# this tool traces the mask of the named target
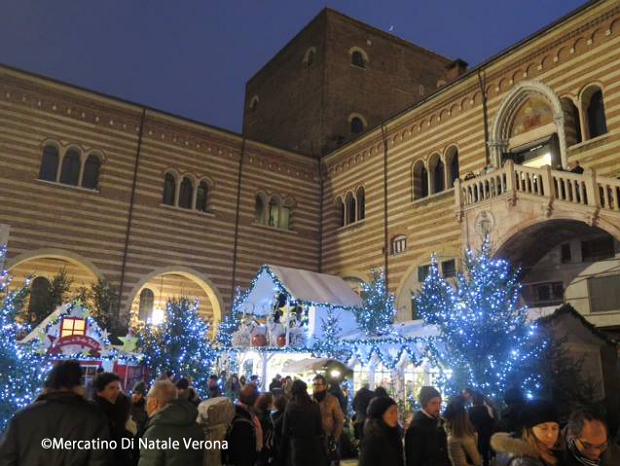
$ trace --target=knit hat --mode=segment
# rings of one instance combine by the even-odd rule
[[[430,400],[436,397],[442,397],[438,390],[431,386],[423,386],[420,391],[418,397],[421,407],[424,409]]]
[[[520,421],[523,426],[527,428],[530,428],[542,423],[551,422],[559,423],[559,416],[556,410],[552,404],[543,400],[536,400],[525,404],[520,415]]]
[[[187,379],[185,378],[181,378],[176,384],[176,388],[179,389],[185,390],[189,387],[189,383]]]
[[[388,397],[374,397],[371,401],[367,410],[367,414],[369,419],[381,419],[386,410],[391,406],[397,404],[392,398]]]
[[[144,381],[140,381],[136,383],[135,384],[132,391],[134,393],[138,393],[144,395],[145,395],[147,391],[146,389],[146,385]]]

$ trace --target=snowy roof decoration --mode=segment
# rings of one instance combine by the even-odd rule
[[[347,284],[341,277],[286,267],[270,265],[263,265],[250,285],[241,308],[246,313],[262,316],[270,313],[279,292],[284,292],[301,304],[317,306],[328,306],[346,309],[362,305],[361,299]]]
[[[422,320],[410,320],[412,321],[398,322],[394,323],[392,327],[394,332],[387,338],[406,338],[408,339],[434,337],[439,336],[439,332],[435,325],[424,325]],[[373,340],[380,341],[385,338],[380,336],[375,338],[369,337],[360,329],[356,329],[342,334],[340,339],[344,341],[351,340],[368,340],[369,344]]]

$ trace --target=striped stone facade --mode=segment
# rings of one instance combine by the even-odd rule
[[[204,316],[217,319],[229,308],[234,286],[245,287],[263,262],[340,275],[351,280],[367,280],[370,267],[386,267],[390,291],[397,295],[401,321],[411,318],[410,295],[419,285],[419,271],[434,251],[442,261],[460,268],[461,250],[472,242],[458,212],[455,182],[449,171],[458,156],[458,178],[487,167],[501,168],[501,153],[509,149],[510,127],[521,102],[536,96],[554,112],[549,133],[539,128],[518,140],[554,133],[557,137],[560,163],[566,169],[576,160],[586,169],[610,179],[620,176],[620,5],[612,0],[593,2],[492,59],[320,160],[249,140],[240,135],[159,111],[0,66],[0,200],[0,234],[8,234],[8,264],[18,282],[32,273],[50,277],[62,262],[80,285],[104,278],[122,286],[122,313],[136,317],[140,292],[149,287],[159,306],[171,295],[185,294],[199,298]],[[61,157],[74,148],[83,159],[94,153],[102,162],[97,190],[38,179],[43,149],[55,145]],[[179,191],[181,179],[209,181],[207,208],[201,211],[162,204],[165,174],[173,174]],[[255,199],[260,192],[267,201],[276,196],[291,207],[291,221],[287,229],[257,223]],[[591,139],[587,132],[586,104],[593,85],[602,91],[607,132]],[[342,202],[362,189],[365,195],[365,213],[342,223]],[[444,190],[434,194],[439,182],[431,175],[438,163],[444,163]],[[593,322],[607,326],[620,324],[620,311],[603,320]],[[425,169],[430,193],[423,198],[419,179]],[[532,221],[545,222],[544,208],[532,214]],[[394,238],[405,238],[406,247],[394,251]],[[580,120],[581,143],[574,121]],[[596,217],[588,226],[597,229]]]

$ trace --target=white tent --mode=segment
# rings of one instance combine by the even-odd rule
[[[355,330],[357,326],[353,308],[361,306],[362,302],[360,298],[347,284],[342,278],[335,276],[291,268],[271,265],[263,265],[252,282],[239,308],[243,313],[262,317],[269,315],[272,311],[280,294],[284,293],[292,300],[309,308],[309,318],[307,339],[308,345],[312,345],[314,341],[322,337],[321,319],[326,319],[329,307],[333,309],[343,333]]]

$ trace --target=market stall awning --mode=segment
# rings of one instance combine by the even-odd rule
[[[257,315],[265,315],[269,313],[279,292],[285,292],[295,300],[301,303],[314,306],[321,306],[328,305],[348,309],[362,305],[361,299],[342,278],[336,276],[292,268],[272,265],[263,265],[249,288],[248,293],[242,306],[245,312]]]
[[[307,358],[296,361],[290,361],[284,364],[282,368],[282,372],[287,373],[293,373],[297,374],[305,372],[314,371],[314,372],[324,370],[328,368],[337,368],[344,374],[352,371],[348,367],[338,360],[329,358]]]

